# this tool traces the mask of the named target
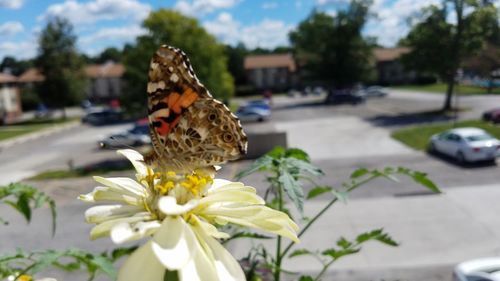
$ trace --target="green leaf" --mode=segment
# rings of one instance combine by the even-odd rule
[[[114,280],[115,278],[116,280],[116,272],[113,265],[112,260],[100,255],[93,255],[89,256],[89,258],[93,266],[102,271]]]
[[[299,281],[314,281],[314,279],[310,276],[301,276],[299,279]]]
[[[163,280],[166,281],[178,281],[180,280],[178,275],[178,271],[171,271],[167,269],[166,268],[165,274]]]
[[[29,205],[29,199],[26,193],[24,193],[19,196],[16,206],[16,209],[22,214],[29,223],[31,219],[31,209]]]
[[[280,175],[278,179],[289,198],[290,198],[298,210],[302,213],[303,212],[304,196],[302,187],[294,177],[282,166],[280,168]]]
[[[333,189],[329,191],[340,201],[344,203],[347,203],[348,196],[348,192],[342,191],[338,191]]]
[[[267,153],[266,152],[266,156],[268,156],[274,159],[279,159],[285,156],[286,154],[286,149],[280,146],[277,146],[272,149],[272,150]]]
[[[126,256],[131,254],[139,247],[137,246],[134,246],[130,247],[126,247],[128,248],[123,247],[114,249],[111,253],[111,257],[113,261],[115,261],[124,256]]]
[[[363,176],[371,172],[368,169],[364,168],[359,168],[357,169],[353,172],[351,173],[350,177],[351,179],[355,179]]]
[[[383,232],[383,229],[377,229],[369,232],[366,232],[359,235],[356,238],[357,243],[360,244],[364,243],[371,240],[375,240],[387,245],[392,246],[398,246],[398,243],[391,238],[387,233]]]
[[[310,255],[314,254],[309,251],[310,250],[304,249],[298,249],[294,251],[289,255],[289,258],[300,256],[306,255]]]
[[[326,186],[317,186],[308,192],[307,199],[311,199],[327,192],[329,192],[333,190],[332,187]]]
[[[236,180],[240,180],[242,178],[254,173],[258,171],[269,170],[271,170],[273,161],[273,160],[274,159],[267,155],[264,155],[252,163],[248,168],[241,171],[235,176]]]
[[[309,155],[304,151],[300,149],[296,148],[290,148],[285,151],[285,157],[290,158],[290,157],[307,162],[309,163],[310,161]]]
[[[307,162],[299,159],[293,158],[286,158],[285,163],[286,166],[290,169],[292,169],[300,171],[299,174],[303,175],[304,173],[308,173],[314,176],[320,176],[324,175],[323,171],[322,170]]]
[[[428,188],[432,191],[437,193],[441,193],[440,189],[437,186],[434,182],[429,179],[425,173],[419,172],[415,172],[413,176],[413,178],[415,181]]]

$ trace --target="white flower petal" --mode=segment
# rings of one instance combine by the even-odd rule
[[[116,191],[115,189],[109,187],[99,186],[94,188],[92,192],[84,195],[80,195],[79,199],[85,202],[92,202],[105,201],[123,203],[131,205],[139,206],[143,206],[143,197],[128,193]]]
[[[90,208],[86,210],[85,215],[86,221],[89,223],[101,223],[101,222],[118,218],[133,216],[134,214],[146,211],[142,206],[122,205],[103,205],[101,206],[95,206]]]
[[[259,196],[254,192],[250,192],[239,189],[236,190],[228,189],[222,192],[215,192],[209,193],[204,197],[200,201],[200,205],[205,205],[231,203],[244,203],[245,205],[252,204],[264,205],[265,201]]]
[[[165,273],[165,269],[163,265],[158,261],[153,252],[151,246],[152,242],[150,241],[135,251],[125,262],[120,269],[118,273],[117,281],[136,281],[140,280],[149,281],[162,281]]]
[[[110,234],[111,238],[114,243],[119,244],[126,242],[137,240],[144,238],[144,237],[152,235],[156,230],[160,228],[161,225],[159,221],[151,221],[147,222],[139,221],[140,222],[129,224],[131,223],[121,223],[114,226],[111,230]]]
[[[141,221],[148,221],[153,219],[149,213],[140,213],[130,217],[120,218],[103,222],[97,225],[92,229],[90,233],[90,237],[92,240],[110,235],[111,230],[117,225],[124,223],[135,223]]]
[[[218,241],[211,237],[207,235],[202,228],[198,226],[194,228],[199,237],[202,239],[211,250],[215,264],[218,277],[218,280],[239,280],[245,280],[245,275],[240,265],[234,258]]]
[[[177,201],[175,197],[171,196],[163,196],[158,202],[158,206],[159,208],[164,214],[173,216],[176,215],[184,214],[188,212],[194,208],[199,204],[199,200],[195,199],[188,201],[186,204],[182,205],[177,204]]]
[[[198,224],[200,228],[202,228],[204,232],[208,235],[218,239],[226,239],[230,238],[230,235],[224,232],[219,231],[215,226],[198,218],[196,215],[192,215],[192,217],[191,218],[195,220]]]
[[[143,155],[136,151],[131,149],[124,149],[122,150],[117,150],[117,153],[122,155],[126,157],[132,164],[137,172],[140,176],[146,176],[148,173],[148,169],[144,161]]]
[[[213,253],[207,243],[198,235],[193,246],[193,250],[196,251],[196,255],[182,268],[179,271],[179,276],[181,281],[219,281],[223,280],[226,281],[225,279],[219,279],[217,273],[216,266],[215,266]],[[231,281],[230,279],[227,281]]]
[[[106,178],[94,176],[94,180],[117,191],[125,193],[131,194],[138,196],[143,196],[147,195],[147,189],[143,186],[134,180],[129,178],[123,177]]]
[[[296,242],[299,242],[296,233],[298,227],[286,214],[262,205],[252,205],[248,206],[234,205],[215,205],[215,204],[203,210],[203,215],[214,219],[218,222],[223,224],[229,222],[241,225],[255,228],[284,236]]]
[[[164,266],[170,270],[178,270],[184,267],[197,253],[195,250],[196,245],[198,244],[192,231],[185,221],[180,217],[169,217],[171,216],[165,218],[160,228],[158,229],[153,237],[152,249],[158,259]]]

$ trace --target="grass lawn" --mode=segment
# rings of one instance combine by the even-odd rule
[[[408,90],[420,91],[424,92],[439,93],[444,94],[447,88],[446,84],[442,83],[435,83],[437,84],[419,85],[410,85],[392,86],[391,88],[395,89]],[[455,89],[459,94],[470,95],[487,94],[487,90],[480,87],[464,85],[457,86]],[[500,88],[494,88],[491,94],[500,94]]]
[[[31,120],[20,123],[13,125],[6,125],[0,127],[0,141],[3,140],[30,133],[47,128],[60,124],[70,122],[78,119],[74,118],[69,118],[65,120],[61,119],[48,120],[50,119],[39,119]]]
[[[430,138],[433,134],[439,133],[445,130],[453,128],[453,122],[444,123],[416,126],[413,127],[400,129],[392,133],[391,136],[395,139],[405,144],[406,145],[418,150],[424,150],[427,148],[428,142]],[[483,129],[488,132],[492,135],[499,139],[500,139],[500,126],[496,126],[490,123],[488,123],[478,120],[470,120],[466,121],[457,122],[455,128],[462,127],[475,127]]]

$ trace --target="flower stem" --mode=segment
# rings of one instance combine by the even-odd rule
[[[281,245],[282,243],[281,236],[278,235],[277,238],[276,252],[276,256],[274,272],[274,281],[279,281],[280,279],[281,269],[281,265],[283,256],[281,253]],[[281,184],[278,184],[278,210],[281,211],[283,210],[283,193]]]
[[[338,197],[334,197],[328,204],[311,219],[299,233],[298,236],[300,238],[316,220],[324,214],[332,205],[338,201]],[[380,175],[376,174],[372,174],[372,175],[363,180],[362,180],[351,185],[351,186],[346,189],[347,194],[348,193],[352,191],[358,187],[380,176]],[[285,249],[281,254],[281,256],[277,256],[277,262],[279,259],[280,263],[282,259],[289,251],[295,244],[295,242],[290,242]]]

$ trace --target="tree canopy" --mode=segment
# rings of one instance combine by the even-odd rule
[[[148,31],[147,35],[138,37],[135,44],[124,49],[124,56],[126,89],[124,99],[126,108],[136,114],[142,114],[146,108],[146,87],[149,63],[152,56],[159,46],[166,44],[182,49],[188,56],[199,79],[207,88],[214,97],[223,100],[228,99],[234,92],[233,79],[227,68],[227,61],[223,45],[218,43],[215,38],[206,32],[195,19],[184,16],[177,12],[165,9],[161,9],[151,13],[143,22],[143,27]]]
[[[402,40],[399,44],[413,48],[411,52],[403,57],[403,62],[410,68],[422,72],[435,74],[448,84],[446,98],[442,109],[450,109],[456,74],[464,59],[476,53],[483,48],[488,40],[494,41],[498,39],[498,12],[494,5],[488,1],[466,0],[446,0],[439,6],[434,5],[424,8],[421,13],[419,22],[413,26],[407,37]],[[450,16],[455,17],[457,22],[451,22],[447,20]]]
[[[346,10],[340,10],[336,16],[331,16],[325,13],[314,10],[306,19],[300,22],[296,30],[291,32],[289,37],[297,59],[304,73],[304,80],[309,81],[314,81],[333,85],[338,88],[348,87],[358,82],[371,78],[372,63],[371,42],[362,36],[361,31],[369,16],[368,10],[371,4],[369,0],[353,0]]]
[[[53,107],[64,107],[78,102],[82,99],[85,89],[85,79],[82,68],[83,62],[76,49],[76,37],[73,32],[73,28],[69,21],[65,19],[56,17],[50,20],[42,31],[38,40],[39,42],[38,56],[35,60],[35,65],[41,72],[45,76],[45,80],[41,83],[38,89],[39,95],[43,102]]]

